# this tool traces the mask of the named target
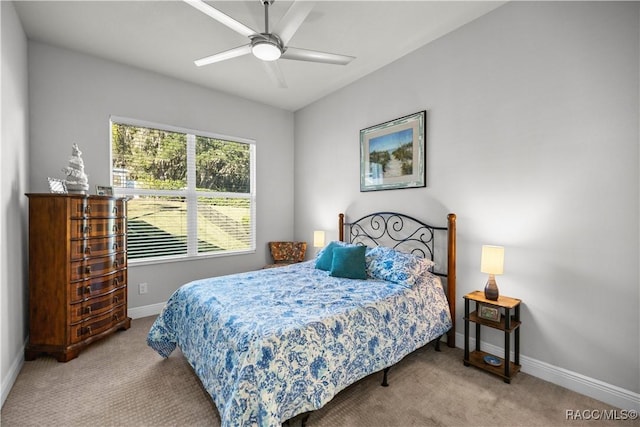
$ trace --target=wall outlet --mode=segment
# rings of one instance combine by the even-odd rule
[[[148,283],[144,282],[139,284],[139,294],[146,294],[148,291]]]

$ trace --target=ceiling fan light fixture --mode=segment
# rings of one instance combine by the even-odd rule
[[[282,54],[281,50],[277,44],[271,41],[267,40],[260,40],[262,41],[257,41],[252,44],[252,52],[255,57],[264,61],[274,61],[279,59]]]

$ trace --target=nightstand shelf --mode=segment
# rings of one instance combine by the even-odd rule
[[[464,316],[465,328],[464,366],[471,365],[502,377],[505,383],[509,383],[515,374],[520,371],[519,354],[519,335],[521,323],[520,318],[520,306],[521,300],[509,297],[501,296],[496,300],[487,300],[482,291],[475,291],[464,296],[465,304],[465,312]],[[481,339],[481,326],[493,328],[504,332],[504,344],[505,358],[498,358],[501,362],[501,366],[494,366],[485,362],[484,357],[489,356],[498,357],[480,349]],[[500,321],[494,321],[479,317],[478,312],[481,303],[499,311]],[[476,337],[475,351],[471,352],[469,342],[470,322],[475,323]],[[514,361],[510,361],[511,339],[512,332],[514,336]],[[475,302],[475,310],[471,312],[470,301]]]
[[[509,362],[510,366],[509,371],[509,376],[506,376],[504,366],[504,359],[497,357],[502,361],[503,365],[497,366],[488,365],[484,360],[485,356],[489,355],[493,356],[492,354],[482,351],[476,351],[471,352],[467,361],[465,361],[465,365],[471,365],[492,373],[503,378],[509,384],[511,379],[518,372],[520,371],[520,365],[513,362]]]
[[[495,322],[481,318],[477,315],[477,311],[473,311],[473,312],[469,314],[469,321],[474,323],[493,328],[511,332],[520,326],[521,322],[515,319],[515,316],[511,316],[511,320],[509,329],[506,328],[506,320],[505,316],[501,316],[500,322]]]

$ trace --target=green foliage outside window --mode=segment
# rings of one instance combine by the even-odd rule
[[[251,185],[251,145],[180,132],[176,132],[112,122],[112,175],[115,192],[132,197],[128,210],[128,258],[149,258],[167,256],[181,256],[197,253],[251,250],[254,244]],[[195,247],[189,250],[189,234],[194,231],[197,236]],[[187,213],[192,209],[197,213],[192,216]],[[189,180],[190,167],[193,179]],[[197,224],[190,224],[194,217]]]

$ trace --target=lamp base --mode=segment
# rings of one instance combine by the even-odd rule
[[[486,299],[494,301],[498,300],[499,296],[499,291],[495,280],[495,276],[491,273],[487,282],[484,289],[484,294]]]

